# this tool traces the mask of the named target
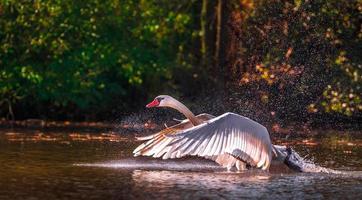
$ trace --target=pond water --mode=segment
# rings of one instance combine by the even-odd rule
[[[203,159],[191,158],[165,161],[156,159],[144,158],[132,158],[132,151],[139,143],[135,142],[130,136],[124,137],[119,133],[46,133],[39,131],[18,131],[0,130],[0,199],[225,199],[258,198],[280,199],[289,198],[321,198],[344,199],[356,199],[362,197],[362,140],[355,137],[321,137],[324,139],[295,139],[291,142],[287,140],[275,140],[275,143],[289,143],[296,151],[319,165],[345,172],[341,174],[309,173],[271,173],[254,170],[241,173],[227,172],[212,162]]]

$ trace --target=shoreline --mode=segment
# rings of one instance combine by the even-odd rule
[[[0,134],[5,131],[40,132],[68,132],[91,133],[121,133],[125,135],[138,135],[140,134],[145,135],[155,133],[165,128],[162,124],[157,124],[149,120],[144,123],[129,123],[121,121],[117,122],[85,122],[63,121],[52,121],[36,119],[18,120],[13,121],[1,119],[0,122]],[[362,130],[352,129],[348,126],[335,128],[332,126],[325,125],[320,127],[311,127],[306,124],[290,125],[283,127],[277,124],[272,125],[267,127],[272,138],[278,139],[283,138],[297,138],[318,137],[322,137],[326,135],[334,135],[341,136],[348,135],[355,137],[362,138]]]

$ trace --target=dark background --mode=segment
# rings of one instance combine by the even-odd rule
[[[159,94],[169,94],[179,99],[196,112],[209,112],[215,114],[232,111],[266,122],[317,124],[359,124],[361,117],[362,28],[361,23],[362,4],[360,0],[343,1],[303,0],[286,1],[278,0],[230,0],[191,0],[187,1],[165,0],[96,0],[81,1],[61,0],[31,0],[17,1],[6,0],[0,2],[0,117],[6,120],[37,118],[46,120],[107,121],[141,111],[146,103]]]

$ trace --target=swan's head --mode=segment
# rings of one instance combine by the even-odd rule
[[[170,107],[175,100],[173,97],[166,95],[160,95],[156,97],[153,101],[146,105],[147,108],[156,107]]]

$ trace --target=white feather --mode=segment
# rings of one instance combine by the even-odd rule
[[[248,157],[247,160],[249,160],[251,165],[255,165],[264,169],[268,169],[272,158],[272,146],[269,134],[264,126],[248,118],[232,113],[225,113],[206,122],[192,127],[188,127],[173,134],[165,135],[164,141],[158,141],[156,136],[149,141],[135,150],[136,153],[155,142],[159,142],[143,155],[148,155],[156,157],[171,158],[177,158],[189,155],[195,155],[207,158],[212,158],[227,153],[231,154],[235,150],[239,149],[239,156]]]

